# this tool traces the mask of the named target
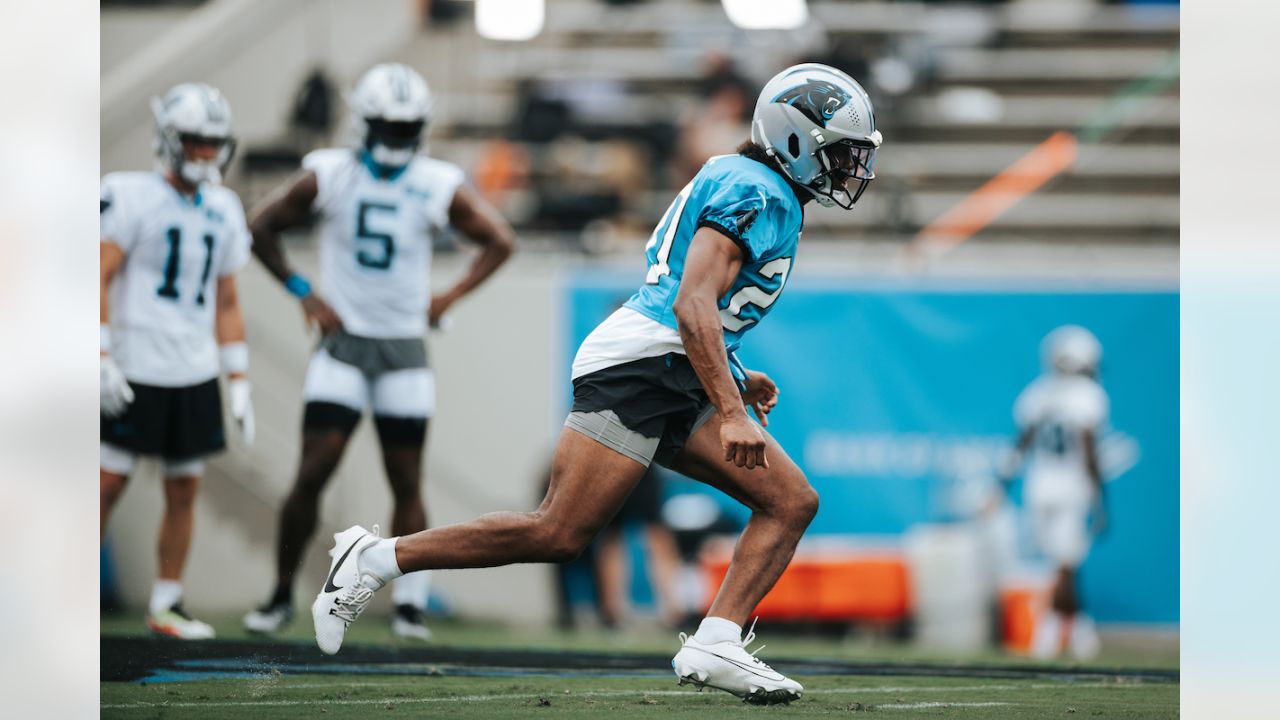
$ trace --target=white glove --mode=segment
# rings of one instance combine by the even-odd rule
[[[252,446],[255,434],[254,414],[251,402],[251,386],[248,378],[243,378],[228,379],[228,392],[231,414],[238,424],[241,436],[246,446]]]
[[[100,360],[100,413],[109,419],[118,417],[124,413],[127,407],[134,399],[134,393],[124,375],[109,355],[101,355]]]

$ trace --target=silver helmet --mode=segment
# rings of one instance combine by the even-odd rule
[[[752,141],[777,160],[788,177],[811,193],[820,204],[851,209],[874,178],[875,157],[883,139],[875,127],[874,111],[869,97],[858,83],[842,71],[818,63],[806,63],[787,68],[773,77],[759,94],[752,121]]]
[[[352,126],[355,144],[367,152],[375,163],[386,168],[393,169],[407,166],[418,150],[431,116],[433,99],[426,81],[412,69],[399,63],[386,63],[375,66],[362,77],[348,98],[352,114]]]
[[[220,183],[234,152],[235,142],[232,132],[232,118],[229,103],[217,89],[202,83],[184,83],[171,88],[162,98],[152,97],[151,106],[155,120],[154,152],[161,170],[172,172],[193,185]],[[210,160],[197,160],[189,157],[187,146],[193,143],[216,145],[216,155]]]
[[[1088,330],[1078,325],[1064,325],[1050,332],[1042,342],[1042,360],[1044,368],[1047,372],[1057,372],[1063,374],[1092,374],[1096,372],[1102,356],[1102,346],[1095,336]]]

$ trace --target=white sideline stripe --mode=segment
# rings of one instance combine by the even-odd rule
[[[914,709],[957,708],[972,708],[985,707],[1008,706],[1013,703],[1001,702],[920,702],[916,703],[893,703],[874,706],[876,710],[888,710],[899,709],[903,710]]]
[[[691,694],[686,690],[663,690],[659,691],[617,691],[558,693],[531,693],[450,696],[446,697],[313,700],[271,700],[204,702],[143,702],[100,704],[101,709],[216,707],[273,707],[347,705],[400,705],[451,702],[487,702],[492,701],[549,698],[597,697],[606,698],[646,696],[675,696]],[[865,687],[827,688],[805,691],[805,695],[826,695],[872,693],[1013,691],[1070,687],[1074,689],[1107,687],[1122,688],[1141,687],[1145,684],[1090,683],[1042,684],[915,687]],[[982,707],[1009,704],[998,702],[981,703],[965,702],[934,702],[930,703],[897,703],[876,706],[882,708]],[[305,685],[284,685],[281,689],[373,686],[375,683],[317,683]],[[389,685],[393,683],[376,683],[378,685]]]
[[[1037,683],[994,685],[897,687],[884,686],[870,687],[855,687],[806,690],[805,694],[887,693],[930,692],[973,692],[990,691],[1003,692],[1025,690],[1076,688],[1125,688],[1146,687],[1146,683],[1132,683],[1128,684],[1096,682],[1092,683]]]
[[[1149,686],[1147,683],[1116,683],[1093,682],[1089,683],[1041,683],[972,685],[932,686],[909,687],[905,686],[888,686],[825,688],[804,690],[804,695],[864,693],[948,692],[974,692],[987,691],[1002,692],[1022,690],[1059,689],[1066,687],[1075,688],[1106,688],[1129,689]],[[403,683],[389,682],[335,682],[329,683],[293,683],[282,685],[280,689],[318,689],[338,687],[401,687]],[[680,695],[688,691],[674,690],[658,690],[649,692],[635,691],[650,695]],[[579,695],[584,696],[611,695],[613,691],[589,692],[572,693],[568,696]]]

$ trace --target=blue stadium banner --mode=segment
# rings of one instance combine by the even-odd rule
[[[915,523],[956,521],[955,488],[975,478],[992,478],[995,465],[1015,440],[1012,406],[1019,392],[1040,373],[1040,340],[1055,327],[1072,322],[1092,330],[1105,348],[1100,379],[1111,399],[1111,422],[1101,442],[1112,527],[1095,545],[1081,573],[1085,603],[1101,622],[1177,623],[1179,616],[1179,299],[1176,289],[1046,283],[1034,284],[966,281],[902,282],[848,278],[791,281],[766,321],[749,333],[739,354],[747,367],[767,372],[780,384],[780,403],[770,417],[769,429],[810,478],[823,500],[810,534],[900,535]],[[565,369],[581,339],[643,281],[636,273],[584,272],[566,277]]]

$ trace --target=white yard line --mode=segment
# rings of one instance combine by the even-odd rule
[[[266,707],[427,704],[453,702],[486,702],[503,700],[570,699],[576,697],[609,698],[688,695],[690,690],[671,690],[643,691],[629,691],[519,693],[416,698],[336,699],[262,700],[204,702],[156,702],[106,703],[100,705],[100,709],[119,709],[165,707],[177,708],[200,707]],[[1007,692],[1012,691],[1063,688],[1129,688],[1143,686],[1138,684],[1093,683],[1049,684],[1033,684],[908,687],[890,686],[822,688],[804,691],[808,695],[838,695],[884,693],[961,692]],[[938,702],[877,704],[880,709],[909,709],[955,707],[984,707],[1011,704],[1002,702]],[[308,688],[340,687],[385,686],[393,683],[315,683],[303,685],[281,685],[280,690]]]
[[[1006,706],[1014,705],[1013,703],[1001,702],[920,702],[916,703],[895,703],[883,704],[874,706],[876,710],[902,710],[948,708],[972,708]]]
[[[996,684],[964,686],[957,685],[949,686],[923,686],[915,687],[903,686],[895,687],[889,686],[826,688],[806,690],[804,694],[890,693],[933,692],[972,692],[991,691],[1002,692],[1022,690],[1096,688],[1127,688],[1144,687],[1144,684],[1095,683],[1034,683],[994,685]]]

